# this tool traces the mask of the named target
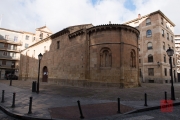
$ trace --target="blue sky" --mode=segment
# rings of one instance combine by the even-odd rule
[[[0,6],[0,27],[15,30],[21,30],[25,31],[34,32],[36,28],[44,26],[46,22],[47,27],[52,30],[53,33],[57,32],[69,26],[92,23],[93,25],[108,24],[110,20],[112,22],[110,23],[121,24],[136,18],[138,14],[145,15],[155,11],[160,10],[176,25],[175,30],[175,34],[180,34],[180,17],[176,14],[172,14],[175,12],[180,14],[179,4],[180,6],[180,0],[122,0],[2,0]]]
[[[124,4],[125,8],[126,8],[132,11],[136,9],[136,7],[133,2],[133,0],[126,0]]]

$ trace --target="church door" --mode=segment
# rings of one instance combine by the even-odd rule
[[[46,66],[44,66],[43,69],[43,77],[42,82],[48,82],[48,70]]]

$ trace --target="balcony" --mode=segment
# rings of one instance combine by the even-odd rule
[[[20,41],[14,41],[12,38],[12,40],[8,38],[9,39],[4,40],[6,39],[2,40],[0,40],[0,43],[5,43],[17,45],[21,46],[22,44],[22,42]]]
[[[20,52],[22,50],[19,48],[6,48],[1,46],[0,49],[0,51],[4,51],[15,52]]]
[[[13,56],[6,56],[0,55],[0,59],[3,60],[20,60],[20,57],[15,57],[17,56],[11,57]]]

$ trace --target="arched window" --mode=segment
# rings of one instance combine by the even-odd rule
[[[153,57],[150,53],[150,55],[148,55],[148,62],[153,62]]]
[[[102,50],[101,48],[100,55],[100,67],[111,67],[112,65],[112,57],[111,52],[109,48],[103,48]]]
[[[151,37],[152,35],[152,34],[151,30],[147,30],[146,35],[147,37]]]
[[[150,18],[147,18],[146,21],[146,25],[151,25],[151,21]]]
[[[131,67],[136,67],[136,57],[135,50],[131,50],[130,57],[130,62],[131,66],[130,64]]]
[[[152,44],[151,42],[148,42],[147,47],[148,50],[153,49]]]

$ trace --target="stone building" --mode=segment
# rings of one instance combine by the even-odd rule
[[[139,51],[139,56],[140,78],[142,82],[148,82],[165,83],[169,83],[171,78],[170,77],[170,71],[169,58],[166,52],[166,50],[170,47],[175,50],[174,34],[174,30],[175,24],[168,18],[159,10],[144,16],[139,15],[137,16],[139,17],[124,24],[132,26],[136,28],[140,31],[140,35],[138,39]],[[177,82],[176,61],[176,55],[174,55],[173,58],[173,78],[174,82]]]
[[[95,26],[91,24],[87,24],[83,25],[71,26],[56,33],[30,46],[26,49],[21,52],[20,71],[20,76],[22,80],[37,80],[38,72],[38,62],[39,64],[38,56],[41,52],[44,55],[41,61],[40,72],[40,77],[42,82],[55,82],[62,85],[90,86],[114,86],[123,88],[126,87],[132,87],[140,85],[138,73],[139,67],[138,58],[139,54],[138,45],[138,41],[139,31],[131,26],[116,24],[111,24]]]
[[[42,26],[44,27],[38,28],[36,29],[36,33],[27,32],[23,31],[9,30],[11,29],[0,28],[0,79],[5,79],[5,75],[6,77],[8,73],[9,75],[10,73],[15,74],[18,76],[19,72],[18,73],[19,69],[20,51],[24,49],[25,49],[31,45],[52,34],[52,33],[46,26]]]

